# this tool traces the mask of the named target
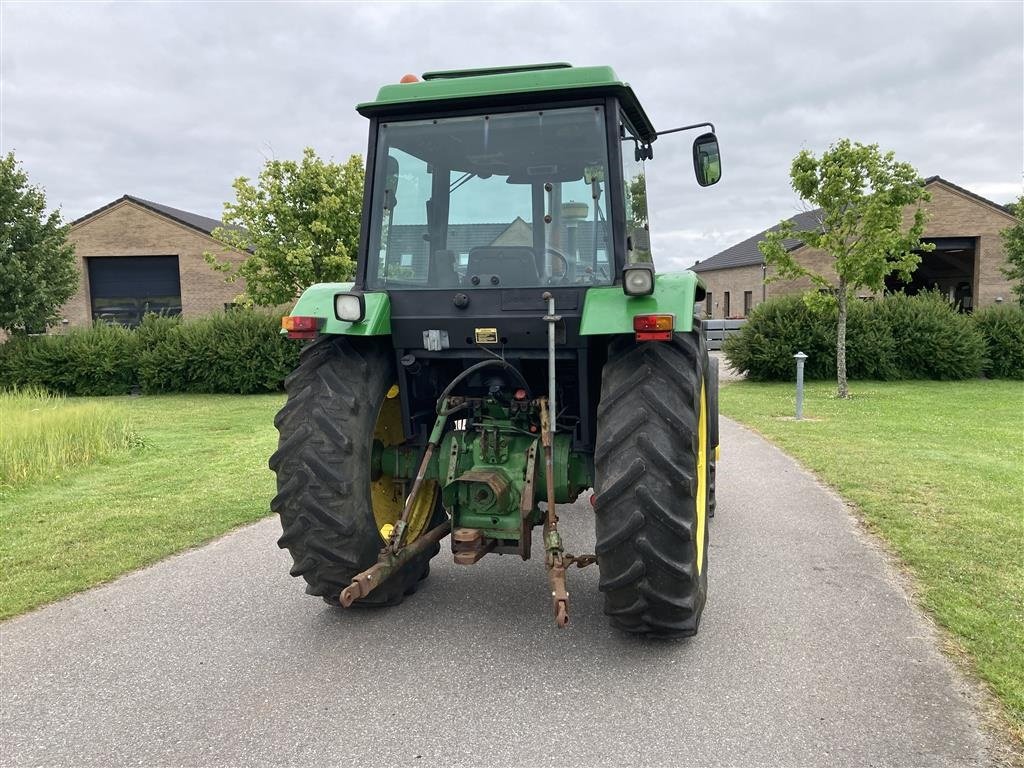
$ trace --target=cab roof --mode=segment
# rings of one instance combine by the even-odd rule
[[[619,79],[610,66],[575,67],[565,62],[550,63],[481,69],[442,71],[424,73],[420,81],[385,85],[380,88],[375,101],[362,103],[357,106],[357,111],[364,116],[389,116],[478,104],[482,107],[523,104],[532,102],[592,96],[615,96],[643,141],[653,142],[657,136],[654,127],[630,86]]]

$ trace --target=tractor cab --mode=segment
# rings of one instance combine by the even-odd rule
[[[574,68],[564,63],[525,67],[428,73],[420,80],[408,75],[401,84],[384,86],[375,102],[360,105],[359,112],[371,118],[366,220],[356,287],[372,291],[426,291],[584,288],[619,283],[625,263],[651,261],[644,160],[653,156],[651,145],[658,135],[630,88],[607,67]],[[714,134],[705,134],[695,145],[695,164],[701,184],[716,182],[719,168]]]

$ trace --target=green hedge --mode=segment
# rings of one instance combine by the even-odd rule
[[[985,340],[986,349],[985,374],[991,378],[1024,379],[1024,308],[1019,305],[996,305],[975,312],[973,318]]]
[[[1013,321],[1009,316],[987,319],[986,311],[971,315],[959,314],[940,294],[928,293],[910,297],[898,293],[870,302],[854,301],[849,305],[847,329],[847,371],[849,379],[965,379],[979,376],[985,369],[998,376],[1008,375],[992,364],[986,369],[986,359],[1019,360],[991,342],[987,352],[984,328],[990,326],[1003,343],[1005,326]],[[809,356],[804,371],[808,379],[828,379],[836,376],[835,352],[837,308],[805,302],[799,295],[775,298],[756,307],[741,332],[726,340],[723,349],[731,365],[755,380],[791,380],[795,378],[794,352],[803,351]]]
[[[71,330],[61,335],[47,336],[14,336],[0,347],[0,387],[7,389],[17,387],[38,386],[54,393],[74,395],[97,396],[126,394],[136,380],[137,340],[132,331],[120,326],[98,324],[92,328]]]
[[[933,291],[912,296],[901,294],[890,295],[875,303],[872,308],[878,323],[887,329],[897,343],[893,363],[900,379],[961,380],[981,376],[985,356],[985,344],[983,336],[970,316],[957,312],[943,296]]]
[[[279,318],[255,312],[234,310],[223,315],[215,315],[154,330],[155,341],[141,350],[139,358],[139,378],[144,392],[238,393],[242,394],[280,390],[285,377],[298,365],[299,344],[281,337]]]
[[[798,296],[787,296],[765,302],[755,308],[740,332],[727,338],[722,348],[731,365],[738,370],[746,371],[749,378],[756,380],[783,380],[794,377],[794,354],[801,351],[808,355],[805,367],[805,376],[812,379],[827,378],[835,374],[835,332],[821,316],[820,311],[813,309]]]
[[[174,392],[247,394],[281,390],[285,376],[298,364],[299,343],[281,337],[279,318],[258,311],[236,310],[226,313],[184,322],[179,318],[149,316],[134,330],[102,323],[54,336],[15,337],[0,346],[0,388],[40,386],[50,391],[71,395],[105,395],[126,394],[136,387],[149,394]]]

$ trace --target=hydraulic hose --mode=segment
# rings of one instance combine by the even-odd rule
[[[471,366],[456,376],[445,388],[437,400],[436,409],[439,414],[445,401],[458,384],[480,369],[491,366],[498,366],[506,369],[512,373],[526,391],[528,399],[532,397],[528,383],[520,372],[514,366],[502,359],[495,358],[482,361]]]

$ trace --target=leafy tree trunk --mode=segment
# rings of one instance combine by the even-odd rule
[[[847,282],[842,277],[839,282],[838,297],[838,308],[836,361],[837,367],[837,397],[844,399],[849,397],[847,377],[846,352],[847,306]]]

